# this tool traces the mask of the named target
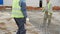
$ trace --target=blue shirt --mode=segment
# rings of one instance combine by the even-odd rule
[[[26,7],[26,3],[25,0],[20,0],[19,5],[21,6],[21,10],[25,18],[26,17],[27,17]]]

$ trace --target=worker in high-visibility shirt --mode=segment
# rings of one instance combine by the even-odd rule
[[[43,10],[44,11],[44,21],[43,21],[43,26],[49,26],[51,22],[51,18],[52,18],[52,4],[51,3],[50,0],[46,0],[47,2],[46,6],[44,8]],[[48,24],[47,24],[47,20],[48,20]],[[47,25],[46,25],[47,24]]]
[[[24,25],[26,22],[27,13],[26,12],[26,4],[25,0],[13,0],[12,7],[12,16],[14,19],[18,27],[18,30],[16,34],[26,34],[26,32],[25,25]]]

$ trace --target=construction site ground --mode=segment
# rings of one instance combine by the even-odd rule
[[[26,34],[60,34],[60,11],[54,11],[52,17],[51,21],[52,21],[49,27],[47,28],[48,27],[43,28],[42,26],[43,26],[42,22],[43,23],[44,14],[45,13],[40,10],[36,11],[32,10],[31,11],[27,11],[28,16],[29,20],[27,20],[25,25],[27,32]],[[14,20],[11,16],[11,10],[2,10],[4,11],[0,11],[0,34],[16,34],[18,28]]]

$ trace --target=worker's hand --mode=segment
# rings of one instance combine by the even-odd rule
[[[26,21],[29,21],[29,18],[27,16]]]
[[[45,12],[45,8],[44,9],[43,7],[42,12]]]

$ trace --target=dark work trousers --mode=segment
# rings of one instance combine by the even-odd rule
[[[18,27],[18,29],[17,34],[26,34],[26,30],[24,25],[26,22],[26,18],[14,18],[14,20],[15,20]]]

